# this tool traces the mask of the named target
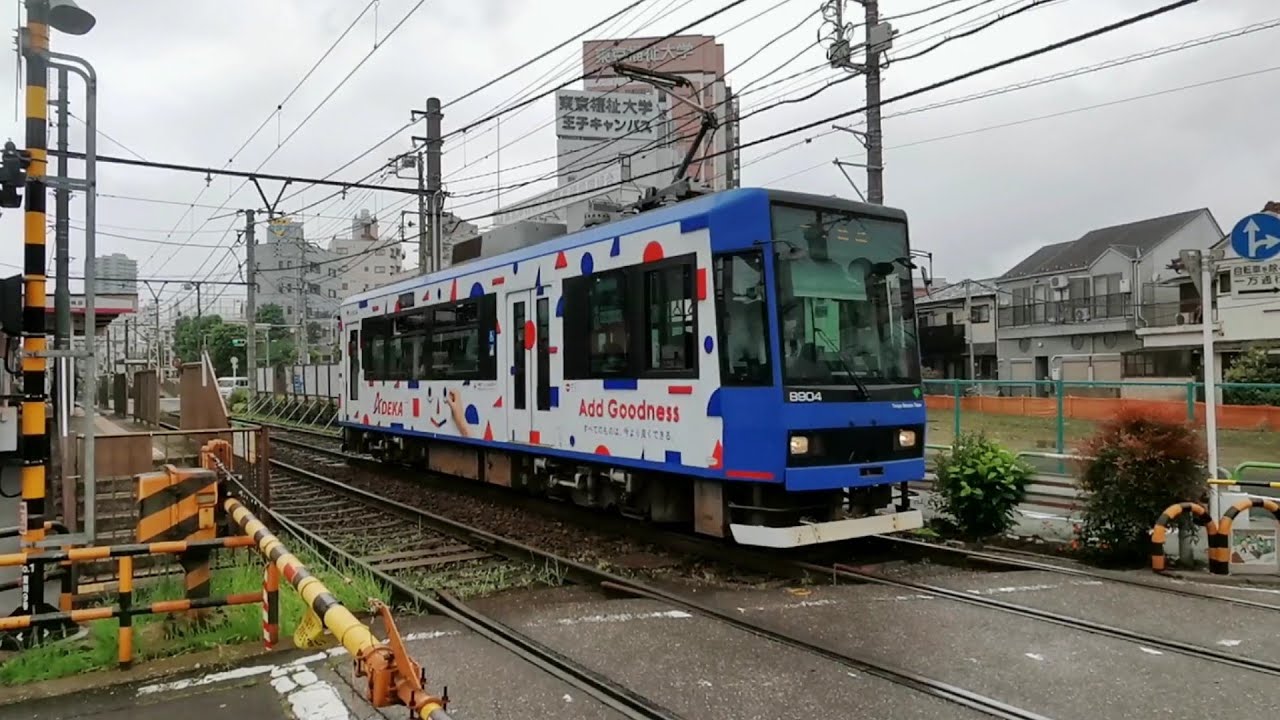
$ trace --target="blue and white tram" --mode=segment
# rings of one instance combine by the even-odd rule
[[[565,497],[582,505],[609,507],[658,523],[689,523],[697,532],[758,546],[797,546],[920,527],[922,516],[907,501],[906,482],[923,478],[925,422],[906,215],[902,211],[827,197],[757,189],[736,189],[700,197],[393,284],[348,299],[339,310],[345,345],[340,421],[347,446],[467,479]]]

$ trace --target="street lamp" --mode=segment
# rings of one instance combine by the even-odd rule
[[[96,18],[90,13],[81,8],[72,0],[48,0],[48,19],[50,27],[66,34],[79,36],[88,33],[96,24]]]

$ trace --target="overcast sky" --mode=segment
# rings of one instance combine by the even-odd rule
[[[330,173],[400,127],[433,94],[448,102],[606,17],[632,1],[425,0],[389,38],[387,34],[420,0],[379,0],[277,114],[274,109],[366,5],[365,0],[79,0],[99,17],[96,29],[81,38],[54,33],[51,47],[89,58],[100,74],[99,128],[130,150],[100,138],[99,153],[222,168],[265,118],[271,120],[230,166],[266,172],[315,177]],[[1271,72],[998,129],[986,128],[1271,68],[1279,29],[1268,30],[987,99],[885,120],[885,201],[910,213],[914,246],[935,252],[935,273],[952,280],[1001,274],[1038,245],[1073,239],[1090,228],[1207,206],[1226,230],[1241,216],[1280,196],[1275,122],[1280,110],[1280,72]],[[226,250],[243,222],[229,212],[261,204],[253,187],[234,180],[156,170],[99,165],[99,232],[188,245],[165,245],[99,234],[98,253],[124,252],[138,259],[143,277],[236,279],[236,264]],[[1195,5],[1063,50],[884,107],[885,114],[956,98],[1280,17],[1273,0],[1203,0]],[[1059,0],[884,71],[885,98],[1163,4],[1153,0]],[[861,149],[850,134],[827,134],[782,152],[774,151],[820,133],[825,127],[743,151],[743,184],[855,196],[831,161],[836,155],[859,162]],[[723,31],[776,4],[777,0],[750,0],[694,29],[719,36],[730,68],[815,10],[818,0],[792,0],[727,34]],[[502,143],[532,133],[501,151],[502,184],[525,180],[554,169],[552,162],[510,169],[554,154],[553,102],[549,97],[502,120]],[[560,82],[580,73],[581,44],[577,42],[445,111],[446,133],[481,116],[546,74]],[[729,76],[735,89],[771,72],[758,86],[822,63],[816,16]],[[447,143],[444,167],[452,194],[495,188],[498,169],[493,123]],[[758,114],[742,123],[745,142],[862,106],[862,80],[854,79],[807,101]],[[726,0],[649,0],[593,37],[666,34],[720,7]],[[314,207],[307,219],[307,237],[320,240],[349,227],[349,214],[363,207],[382,214],[384,231],[395,226],[405,195],[351,191],[346,198]],[[993,0],[957,18],[917,28],[982,0],[960,0],[933,12],[896,20],[895,53],[920,50],[967,20],[1031,1]],[[743,110],[811,91],[841,71],[825,69],[744,97]],[[24,145],[12,51],[0,87],[5,135]],[[415,126],[334,177],[354,181],[408,147]],[[7,273],[21,260],[22,212],[8,209],[0,219]],[[894,16],[936,4],[939,0],[881,0],[881,14]],[[285,213],[320,199],[331,190],[310,187],[280,206]],[[287,143],[277,146],[365,57],[363,65]],[[551,182],[505,192],[504,204],[552,187]],[[72,231],[73,275],[83,261],[83,235]],[[495,199],[458,209],[463,218],[493,211]],[[84,118],[83,92],[73,80],[72,113]],[[0,9],[7,27],[19,23],[14,1]],[[83,149],[83,125],[73,120],[72,149]],[[82,227],[83,202],[72,208],[73,227]],[[167,305],[187,294],[169,285]],[[780,71],[778,66],[808,46],[809,50]],[[170,204],[124,200],[120,196],[166,201]]]

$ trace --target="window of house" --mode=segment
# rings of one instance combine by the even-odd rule
[[[1228,270],[1227,272],[1219,272],[1217,275],[1217,293],[1220,295],[1226,295],[1232,292],[1231,274]]]
[[[1124,295],[1121,289],[1122,273],[1114,273],[1110,274],[1094,276],[1093,281],[1094,288],[1093,309],[1093,317],[1119,317],[1124,315]]]
[[[991,306],[983,304],[970,307],[970,323],[985,323],[990,322],[990,316]]]
[[[1174,350],[1150,350],[1131,352],[1122,354],[1123,373],[1125,377],[1176,378],[1193,377],[1197,370],[1197,363],[1192,351],[1188,349],[1178,349]]]
[[[374,274],[386,274],[386,266],[374,266]]]
[[[681,372],[696,368],[693,277],[693,268],[687,262],[645,272],[645,321],[647,333],[645,370],[668,372]]]
[[[346,291],[347,290],[349,289],[349,285],[347,282],[343,282],[342,285],[342,290]]]

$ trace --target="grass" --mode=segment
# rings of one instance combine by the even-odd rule
[[[166,618],[178,618],[171,615],[143,615],[134,617],[134,662],[172,656],[244,643],[261,643],[261,604],[255,604],[217,609],[213,623],[202,629],[165,631]],[[78,640],[55,642],[26,650],[0,664],[0,685],[16,685],[37,682],[115,667],[118,649],[118,619],[90,622],[87,636]],[[366,610],[370,597],[389,602],[389,592],[364,571],[327,565],[305,551],[297,553],[300,560],[320,578],[343,605],[357,613]],[[236,551],[232,564],[213,572],[213,595],[261,592],[263,564],[257,552]],[[279,593],[281,637],[291,636],[304,615],[305,605],[298,593],[282,579]],[[134,597],[135,605],[183,597],[182,577],[174,576],[138,588]]]
[[[1034,417],[972,412],[961,412],[961,432],[981,432],[1014,451],[1054,452],[1056,448],[1057,422],[1055,417]],[[1219,464],[1231,468],[1244,461],[1280,461],[1280,445],[1273,431],[1219,430],[1217,434],[1219,453]],[[926,440],[929,444],[951,445],[954,438],[954,410],[929,410]],[[1064,440],[1068,451],[1078,446],[1097,429],[1094,421],[1066,419],[1064,429]]]

